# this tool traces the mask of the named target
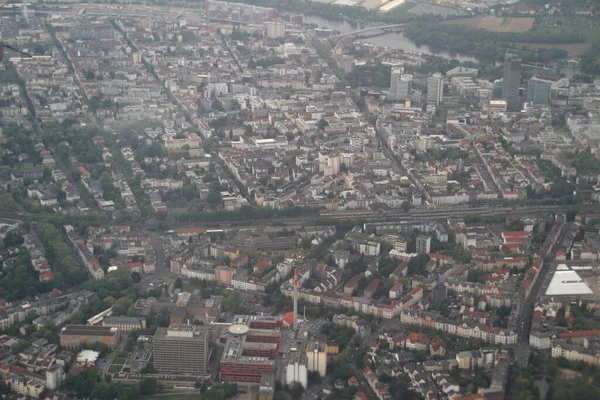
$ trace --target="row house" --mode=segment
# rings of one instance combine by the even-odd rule
[[[468,322],[464,322],[458,323],[454,321],[447,320],[438,315],[425,312],[408,310],[403,310],[400,315],[402,323],[427,327],[442,331],[450,334],[466,338],[477,339],[492,343],[508,345],[517,343],[517,333],[510,330],[504,330],[486,325],[481,326]]]

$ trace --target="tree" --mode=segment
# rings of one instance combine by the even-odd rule
[[[318,128],[320,131],[324,131],[324,129],[330,124],[325,119],[321,118],[318,122],[317,124]]]
[[[183,280],[179,277],[175,280],[174,287],[176,289],[184,290],[183,289]]]
[[[140,394],[145,395],[152,395],[158,392],[158,384],[156,380],[154,379],[149,378],[145,378],[140,381]]]
[[[411,203],[408,201],[403,201],[401,205],[401,208],[403,212],[409,212],[411,208]]]
[[[84,314],[80,311],[79,310],[72,313],[70,318],[72,324],[82,324],[85,322],[85,318]]]
[[[132,272],[131,276],[134,282],[137,283],[141,282],[142,278],[141,274],[138,272],[134,272],[136,271]]]
[[[241,305],[241,298],[240,293],[236,290],[234,290],[230,292],[230,294],[224,299],[223,304],[224,310],[227,312],[233,313],[235,314],[238,310]]]
[[[4,246],[7,247],[17,247],[23,244],[24,242],[24,238],[17,233],[11,231],[6,234],[6,235],[4,239]]]

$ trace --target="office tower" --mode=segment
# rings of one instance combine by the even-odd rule
[[[429,236],[418,236],[416,242],[416,253],[421,254],[426,254],[430,252],[431,242],[431,237]]]
[[[427,79],[427,104],[434,104],[437,106],[441,103],[443,96],[443,79],[441,73],[434,73],[433,76]]]
[[[519,88],[521,73],[521,60],[517,55],[506,53],[504,63],[504,70],[502,94],[507,103],[507,109],[510,111],[521,111],[521,103],[519,95]]]
[[[528,82],[526,99],[527,103],[532,103],[542,105],[546,105],[549,101],[550,90],[551,86],[551,82],[549,81],[533,78]]]
[[[396,98],[398,100],[404,100],[408,98],[412,92],[412,86],[413,76],[409,74],[402,74],[400,78],[397,83]]]
[[[268,22],[270,23],[266,23],[267,27],[267,37],[270,38],[281,38],[285,36],[285,24],[281,22]]]
[[[394,99],[397,89],[398,81],[400,78],[403,73],[404,75],[404,68],[402,67],[392,67],[391,70],[391,76],[389,94],[390,99]]]
[[[205,375],[209,372],[207,368],[209,348],[208,344],[209,338],[209,332],[207,327],[202,326],[179,324],[173,324],[166,328],[158,328],[153,339],[154,363],[154,367],[161,372],[174,372],[192,374],[200,376]]]

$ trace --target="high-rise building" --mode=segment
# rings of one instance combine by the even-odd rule
[[[426,254],[430,253],[431,243],[431,237],[429,236],[423,236],[425,235],[417,237],[416,242],[416,253],[421,254]]]
[[[318,372],[322,377],[326,375],[327,359],[327,347],[326,342],[321,341],[317,340],[313,340],[308,342],[305,351],[307,359],[307,372]]]
[[[270,38],[281,38],[285,36],[285,23],[281,22],[268,22],[267,24],[266,22],[267,30],[267,37]]]
[[[391,96],[396,94],[398,81],[400,78],[403,73],[404,75],[404,68],[402,67],[392,67],[391,70],[391,74],[390,89],[389,91]]]
[[[408,99],[412,92],[413,75],[407,74],[402,74],[397,82],[396,90],[394,98],[396,100],[404,100]]]
[[[531,78],[528,83],[526,100],[528,104],[529,103],[544,105],[548,104],[549,100],[550,90],[552,82],[544,80],[535,78]]]
[[[433,76],[427,79],[427,104],[435,104],[436,106],[440,104],[442,100],[443,96],[443,78],[441,73],[434,73]]]
[[[56,364],[46,369],[46,387],[49,389],[54,390],[58,388],[62,382],[64,378],[64,374],[63,367],[57,364]]]
[[[507,101],[507,110],[512,111],[521,111],[521,101],[519,95],[519,87],[521,75],[521,59],[515,54],[506,53],[504,63],[504,69],[502,93],[503,98]]]
[[[165,372],[175,372],[199,375],[206,375],[208,372],[207,366],[209,355],[209,348],[208,344],[210,335],[207,327],[203,326],[179,324],[173,324],[166,328],[158,328],[153,339],[154,366],[158,371]]]

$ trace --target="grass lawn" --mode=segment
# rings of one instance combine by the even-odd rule
[[[201,286],[190,283],[185,283],[184,281],[182,291],[185,291],[191,293],[196,289],[201,289]]]

